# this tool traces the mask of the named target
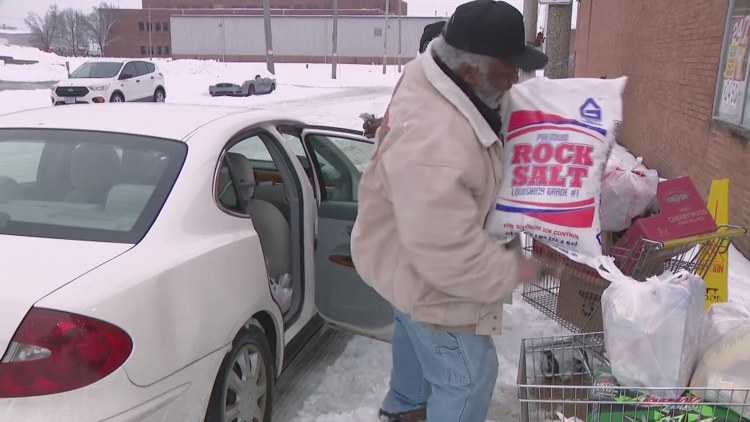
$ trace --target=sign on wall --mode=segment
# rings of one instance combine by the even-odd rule
[[[722,92],[719,107],[719,115],[733,120],[739,119],[747,86],[747,82],[745,77],[747,68],[747,57],[748,39],[750,36],[750,15],[734,17],[732,23],[732,34],[727,50],[727,55],[722,75]]]

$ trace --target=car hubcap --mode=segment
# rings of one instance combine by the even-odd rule
[[[164,102],[165,98],[163,93],[160,91],[159,90],[156,94],[156,102]]]
[[[262,422],[266,411],[266,401],[267,379],[263,359],[258,350],[253,345],[245,345],[236,356],[227,378],[224,420],[228,422]]]
[[[118,96],[115,96],[113,100],[113,102],[122,102],[122,98]]]

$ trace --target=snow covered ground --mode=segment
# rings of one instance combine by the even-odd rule
[[[208,85],[222,81],[239,82],[259,74],[267,75],[264,63],[220,63],[213,61],[183,60],[175,61],[156,59],[157,64],[166,77],[167,102],[202,104],[227,104],[259,108],[277,109],[302,118],[309,123],[338,126],[357,129],[361,128],[360,112],[383,113],[399,76],[394,65],[383,75],[381,66],[343,65],[339,67],[339,79],[331,80],[331,65],[276,64],[277,91],[270,95],[238,98],[213,98],[208,95]],[[294,421],[305,422],[375,422],[377,409],[387,389],[390,364],[390,345],[361,337],[354,337],[336,362],[325,370],[323,381],[306,399]],[[517,420],[516,383],[521,338],[562,335],[567,332],[523,301],[518,290],[514,296],[514,304],[506,307],[503,335],[496,338],[500,369],[488,420],[502,422]],[[86,59],[63,58],[34,49],[0,45],[0,55],[40,61],[33,65],[0,65],[0,81],[33,82],[57,81],[66,76],[65,62],[69,60],[72,71]],[[731,299],[750,307],[750,263],[732,247],[730,251],[729,295]],[[0,91],[0,114],[27,109],[50,106],[49,89]]]

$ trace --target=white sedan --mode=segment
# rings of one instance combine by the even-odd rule
[[[294,354],[325,321],[362,334],[387,340],[393,323],[390,305],[360,280],[350,261],[349,238],[357,210],[357,186],[374,146],[356,132],[311,126],[277,113],[221,107],[162,104],[106,104],[33,110],[0,116],[0,352],[0,421],[194,421],[259,422],[271,419],[274,381]]]

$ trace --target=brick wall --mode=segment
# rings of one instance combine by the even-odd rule
[[[745,138],[733,134],[711,120],[717,77],[729,0],[580,0],[575,45],[575,75],[579,77],[608,77],[629,76],[625,97],[623,129],[620,142],[638,156],[643,156],[646,165],[658,170],[663,177],[690,176],[706,199],[711,179],[730,178],[730,223],[750,228],[750,142]],[[746,256],[750,255],[750,236],[745,236],[734,243]]]

